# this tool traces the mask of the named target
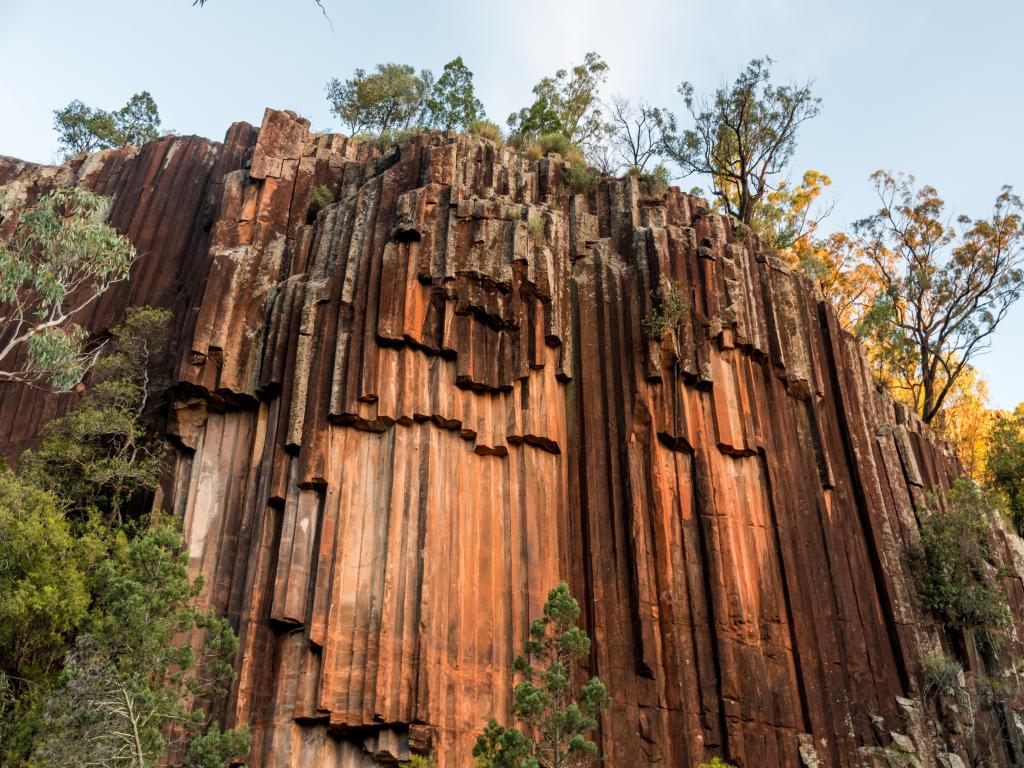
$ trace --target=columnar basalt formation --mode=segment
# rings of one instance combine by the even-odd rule
[[[195,138],[165,138],[141,148],[106,151],[55,170],[0,159],[0,183],[26,204],[54,184],[81,183],[114,197],[111,220],[144,254],[131,277],[98,302],[86,324],[97,334],[114,325],[129,305],[165,305],[175,310],[175,399],[166,424],[175,459],[156,502],[182,517],[194,571],[205,576],[204,600],[231,618],[241,637],[237,683],[222,712],[228,724],[249,723],[254,732],[251,766],[374,766],[429,752],[443,768],[472,765],[471,744],[488,716],[509,717],[513,659],[549,588],[565,577],[580,600],[594,646],[586,674],[600,674],[615,701],[599,731],[608,766],[693,766],[717,753],[743,766],[880,766],[897,750],[923,765],[958,765],[968,758],[966,736],[940,732],[921,687],[922,661],[951,641],[916,605],[904,556],[928,492],[941,496],[959,469],[916,419],[875,386],[858,347],[808,285],[692,197],[675,190],[655,199],[633,179],[605,180],[594,194],[569,195],[557,156],[534,162],[478,137],[427,133],[385,152],[343,136],[315,134],[293,113],[268,110],[260,129],[235,124],[222,145]],[[8,385],[0,390],[0,443],[13,459],[72,400]],[[670,280],[688,297],[684,318],[661,340],[647,338],[643,321]],[[1019,567],[1002,579],[1017,617],[1024,607]],[[314,216],[309,193],[324,184],[336,201]],[[1006,533],[996,541],[1005,562],[1020,558],[1018,540]],[[1012,747],[1001,747],[997,759],[1009,766]]]

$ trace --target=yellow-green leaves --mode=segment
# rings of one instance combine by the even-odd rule
[[[20,214],[12,236],[0,242],[0,381],[47,381],[61,391],[75,386],[96,359],[95,350],[88,349],[86,332],[77,325],[79,315],[114,283],[127,278],[137,254],[130,242],[105,223],[108,200],[82,188],[70,187],[57,189]]]

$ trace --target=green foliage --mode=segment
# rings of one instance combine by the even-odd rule
[[[668,168],[664,165],[659,163],[651,171],[640,171],[637,175],[641,185],[645,188],[648,195],[657,198],[663,198],[668,193],[670,180],[670,176]]]
[[[697,768],[734,768],[733,764],[727,762],[717,756],[715,756],[709,761],[701,763]]]
[[[228,622],[196,607],[202,581],[188,578],[188,552],[174,523],[159,513],[124,524],[119,517],[122,504],[133,492],[154,487],[160,471],[160,442],[145,431],[145,419],[167,384],[158,374],[166,344],[167,312],[136,308],[114,335],[96,366],[90,388],[77,407],[49,426],[39,451],[24,456],[22,475],[0,470],[0,755],[1,765],[121,766],[143,768],[157,765],[166,753],[168,735],[186,742],[175,746],[193,768],[212,768],[248,751],[246,731],[223,731],[191,703],[223,694],[233,675],[232,658],[239,644]],[[191,643],[181,642],[182,633],[190,633]]]
[[[385,130],[380,133],[376,140],[377,147],[383,151],[392,147],[402,145],[415,136],[421,135],[427,131],[423,126],[415,125],[404,128],[397,128]]]
[[[546,77],[533,87],[534,103],[509,116],[508,125],[513,133],[530,138],[534,138],[548,134],[560,134],[576,145],[588,145],[599,140],[604,130],[599,101],[599,88],[606,78],[608,66],[596,52],[588,52],[582,64],[575,65],[569,70],[559,69],[553,77]]]
[[[689,308],[689,303],[676,281],[668,280],[658,291],[656,297],[656,306],[643,318],[643,329],[646,336],[651,339],[657,341],[662,340],[669,331],[676,328]]]
[[[433,88],[433,76],[429,70],[422,70],[418,75],[412,66],[388,63],[377,65],[375,71],[368,73],[361,68],[356,70],[352,77],[343,82],[333,78],[326,86],[327,97],[333,111],[343,123],[349,126],[351,135],[367,132],[382,134],[394,129],[404,129],[412,126],[422,110],[426,98]]]
[[[46,726],[46,706],[49,687],[47,682],[34,680],[22,681],[18,691],[12,683],[19,682],[0,674],[0,766],[7,768],[23,768],[29,764],[25,761],[33,750],[33,746]]]
[[[85,349],[85,332],[74,323],[77,317],[115,282],[126,279],[137,255],[130,242],[105,223],[107,200],[79,187],[60,188],[44,196],[34,207],[20,213],[11,236],[0,241],[0,380],[32,381],[47,380],[56,388],[63,391],[76,385],[95,360],[95,353]],[[27,350],[27,365],[14,365],[21,349]]]
[[[203,582],[189,579],[180,533],[168,518],[155,514],[141,525],[116,529],[112,532],[109,556],[97,567],[94,579],[94,605],[67,661],[59,684],[49,696],[47,732],[34,752],[34,760],[43,765],[84,766],[95,765],[156,766],[166,749],[167,728],[173,723],[182,726],[185,738],[203,737],[196,748],[197,757],[206,759],[220,748],[240,748],[248,743],[245,734],[212,734],[201,709],[188,713],[186,707],[190,700],[225,693],[233,674],[231,659],[237,649],[237,639],[226,621],[194,607]],[[177,634],[202,629],[198,656],[190,644],[174,642]]]
[[[477,119],[468,124],[466,131],[468,133],[501,144],[504,139],[501,129],[496,123],[486,119]]]
[[[1010,618],[1006,598],[994,583],[990,574],[988,534],[992,516],[998,513],[998,501],[972,482],[962,479],[956,481],[948,492],[946,505],[925,512],[921,524],[920,542],[909,550],[911,568],[916,580],[919,599],[924,607],[932,611],[947,625],[963,629],[977,630],[983,637],[992,638],[1008,625]]]
[[[693,121],[693,127],[676,134],[675,118],[667,111],[657,116],[663,131],[662,148],[665,154],[678,163],[685,174],[697,173],[711,177],[713,191],[727,213],[749,225],[761,200],[774,186],[774,179],[785,170],[796,148],[796,134],[800,125],[818,114],[821,100],[812,96],[810,85],[772,85],[770,69],[773,60],[766,58],[752,60],[732,85],[718,88],[712,96],[701,100],[695,99],[693,85],[685,81],[678,87]]]
[[[531,212],[527,220],[527,226],[529,234],[537,245],[541,245],[545,242],[546,226],[543,216],[538,213]]]
[[[64,416],[49,423],[43,430],[43,438],[37,450],[23,454],[23,473],[40,487],[59,495],[80,518],[96,511],[108,520],[120,520],[123,505],[138,491],[155,489],[162,467],[162,443],[147,430],[146,422],[168,384],[159,372],[164,368],[170,312],[148,308],[131,308],[122,327],[115,329],[107,352],[95,365],[90,385],[79,406]]]
[[[525,726],[525,733],[515,728],[507,728],[492,719],[478,738],[473,751],[478,768],[568,768],[589,764],[598,754],[598,746],[586,736],[597,727],[599,713],[611,703],[604,686],[596,676],[581,687],[578,697],[573,696],[572,678],[574,664],[590,653],[590,638],[576,624],[581,609],[563,582],[550,591],[541,616],[531,623],[524,655],[516,658],[513,669],[522,677],[514,690],[513,715]]]
[[[958,686],[962,668],[959,662],[942,654],[924,658],[924,695],[927,697],[931,695],[946,696],[952,695]]]
[[[324,208],[334,202],[334,196],[325,184],[321,184],[313,187],[310,193],[309,214],[310,220],[314,220],[319,212]]]
[[[47,725],[46,702],[79,627],[85,622],[92,598],[89,572],[106,553],[102,532],[91,525],[82,526],[78,534],[63,514],[59,500],[3,466],[0,470],[0,766],[21,766]]]
[[[540,146],[542,151],[545,156],[556,153],[564,157],[574,151],[578,151],[578,147],[564,134],[559,132],[551,132],[543,134],[538,138],[537,142]]]
[[[1024,404],[1020,404],[1014,413],[998,417],[989,432],[986,462],[990,486],[1003,496],[1015,528],[1019,534],[1024,534]]]
[[[128,145],[140,145],[159,136],[160,120],[157,106],[148,90],[132,96],[122,109],[111,112],[89,107],[79,100],[74,100],[62,109],[54,111],[54,127],[58,134],[60,143],[66,157],[72,157],[80,153]]]
[[[473,81],[473,74],[464,64],[460,56],[447,63],[442,73],[425,98],[423,109],[422,124],[430,128],[445,130],[460,129],[464,130],[475,122],[483,118],[483,105],[475,96]]]
[[[233,764],[233,760],[242,758],[248,754],[251,742],[251,736],[247,726],[222,732],[218,723],[212,723],[207,731],[196,736],[189,743],[188,758],[184,768],[222,768],[227,764]]]
[[[482,734],[478,737],[473,749],[474,762],[475,768],[535,768],[538,764],[532,753],[532,746],[522,732],[514,728],[506,728],[492,718],[488,722]]]
[[[598,171],[583,164],[566,164],[563,169],[563,183],[569,195],[583,194],[590,194],[598,189],[601,179],[601,175]]]
[[[23,681],[44,681],[50,679],[59,667],[70,641],[89,608],[90,599],[85,572],[91,558],[90,542],[76,539],[54,496],[17,476],[7,468],[0,467],[0,618],[0,679],[6,679],[11,694],[20,693]]]
[[[157,105],[147,90],[132,96],[124,107],[114,113],[114,118],[118,133],[117,137],[121,145],[131,145],[138,146],[159,137],[160,119]]]

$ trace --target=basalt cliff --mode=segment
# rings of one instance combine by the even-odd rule
[[[696,199],[674,190],[654,198],[633,179],[606,179],[588,194],[568,194],[558,156],[533,161],[475,136],[427,133],[387,151],[338,135],[316,134],[294,113],[268,110],[260,128],[236,123],[221,144],[195,137],[166,137],[138,149],[108,150],[53,168],[0,159],[0,185],[26,205],[57,184],[82,184],[113,198],[110,220],[143,254],[131,274],[93,306],[85,324],[98,335],[119,322],[128,306],[149,304],[173,309],[173,402],[167,413],[168,472],[154,503],[181,517],[194,572],[205,577],[203,600],[231,619],[240,637],[236,683],[220,711],[226,723],[251,725],[253,767],[369,768],[432,754],[439,768],[471,766],[471,744],[488,717],[509,718],[513,660],[550,587],[565,578],[583,607],[582,623],[595,642],[585,672],[601,676],[614,700],[597,734],[609,768],[690,767],[719,754],[740,766],[966,766],[987,738],[996,765],[1019,763],[1022,723],[1008,707],[974,700],[945,705],[926,695],[922,661],[944,649],[967,659],[966,676],[985,675],[982,660],[919,608],[906,557],[929,493],[941,500],[959,465],[919,422],[874,383],[859,349],[811,287]],[[0,446],[12,460],[75,398],[0,384]],[[681,287],[688,306],[678,327],[654,341],[642,323],[669,279]],[[1024,620],[1021,540],[999,531],[993,540],[1014,614]],[[309,194],[325,184],[336,202],[315,213]]]

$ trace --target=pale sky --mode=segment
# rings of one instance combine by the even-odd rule
[[[445,62],[460,54],[475,74],[477,93],[497,123],[529,101],[531,86],[542,77],[597,50],[611,67],[605,94],[618,93],[684,111],[675,86],[690,79],[699,94],[732,79],[750,58],[768,55],[776,59],[776,80],[814,80],[814,90],[824,101],[821,115],[804,126],[791,176],[811,167],[831,175],[835,207],[827,227],[841,229],[877,207],[868,178],[875,169],[903,170],[936,187],[954,212],[986,217],[1002,184],[1011,183],[1024,193],[1023,106],[1020,83],[1024,1],[878,0],[691,0],[632,2],[535,0],[459,2],[351,2],[323,0],[333,23],[333,30],[312,0],[209,0],[202,10],[187,0],[0,0],[0,153],[38,162],[53,162],[57,148],[51,112],[77,98],[92,106],[115,109],[137,91],[149,89],[158,103],[164,128],[219,139],[234,120],[259,124],[265,106],[292,109],[311,119],[314,129],[341,131],[324,97],[325,81],[390,60],[440,71]],[[976,362],[990,386],[993,406],[1011,408],[1024,398],[1024,299],[996,332],[992,351]]]

